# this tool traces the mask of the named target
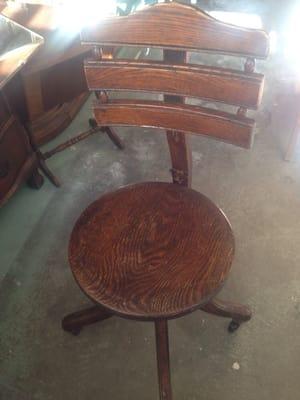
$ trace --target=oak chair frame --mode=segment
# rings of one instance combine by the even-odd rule
[[[266,58],[268,53],[268,38],[264,31],[241,28],[220,22],[196,8],[173,2],[153,5],[129,16],[109,19],[101,22],[101,26],[86,28],[82,33],[83,44],[93,44],[97,50],[94,58],[86,61],[85,70],[89,89],[99,91],[99,102],[95,103],[94,112],[97,122],[105,126],[133,125],[165,128],[171,157],[173,183],[186,187],[191,187],[191,156],[188,144],[188,138],[185,133],[206,134],[211,137],[245,148],[251,148],[254,121],[246,116],[247,108],[258,109],[263,89],[263,75],[255,73],[255,58]],[[170,376],[170,369],[167,318],[150,319],[155,325],[160,400],[172,400]],[[227,69],[186,64],[188,51],[205,51],[231,55],[245,58],[244,71],[235,71]],[[211,298],[208,302],[198,308],[208,313],[231,319],[228,331],[233,332],[244,322],[251,318],[251,311],[248,307]],[[160,63],[147,61],[113,60],[106,51],[107,48],[129,45],[144,47],[157,47],[163,49],[164,61]],[[76,335],[85,326],[111,317],[113,313],[96,305],[88,309],[66,316],[62,323],[63,329]],[[110,90],[131,90],[129,89],[164,93],[164,102],[118,101],[110,101],[106,93]],[[185,96],[203,98],[228,103],[238,107],[235,115],[185,105]],[[208,85],[196,85],[198,79]]]

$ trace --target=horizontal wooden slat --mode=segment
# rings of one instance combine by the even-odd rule
[[[109,45],[118,46],[128,45],[148,47],[156,47],[195,51],[209,51],[261,58],[265,58],[269,50],[268,35],[263,31],[239,27],[216,20],[207,14],[191,6],[172,2],[170,3],[159,3],[124,17],[113,17],[101,20],[99,24],[88,26],[83,29],[81,37],[83,42],[91,44]]]
[[[94,108],[94,112],[98,125],[109,126],[138,126],[160,128],[204,135],[245,148],[250,148],[252,141],[252,133],[254,125],[254,120],[245,117],[241,117],[220,111],[210,110],[202,107],[179,104],[169,104],[161,102],[118,100],[107,103],[96,102]]]
[[[248,108],[256,109],[259,105],[263,88],[264,75],[258,74],[248,74],[232,70],[226,69],[192,65],[167,65],[163,63],[153,62],[134,62],[117,60],[115,61],[85,62],[85,71],[88,85],[91,90],[122,90],[160,92],[167,94],[173,94],[191,97],[195,97],[227,103]]]

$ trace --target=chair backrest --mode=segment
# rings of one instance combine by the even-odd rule
[[[246,116],[247,109],[257,109],[261,100],[264,81],[263,75],[254,72],[255,66],[255,58],[267,58],[269,47],[268,35],[263,31],[239,27],[218,21],[195,7],[174,2],[167,2],[153,5],[128,16],[107,18],[96,25],[85,28],[81,36],[83,44],[95,45],[100,51],[95,51],[95,58],[85,61],[85,72],[89,90],[106,92],[111,90],[153,92],[165,94],[164,101],[110,100],[105,96],[100,96],[100,100],[94,107],[95,118],[101,126],[138,126],[163,128],[167,130],[173,166],[173,170],[182,170],[187,175],[187,155],[178,155],[178,146],[185,146],[184,132],[205,135],[245,148],[251,147],[253,130],[255,121]],[[217,54],[226,54],[245,58],[244,70],[240,71],[224,68],[187,63],[186,53],[201,51]],[[111,57],[112,52],[106,50],[122,46],[129,46],[163,48],[164,52],[164,61],[124,60]],[[185,96],[229,104],[238,108],[235,114],[183,103]],[[187,184],[187,177],[177,177],[177,183]]]

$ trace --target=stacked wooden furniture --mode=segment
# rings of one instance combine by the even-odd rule
[[[254,120],[246,116],[247,108],[257,109],[263,91],[263,76],[254,72],[254,57],[265,58],[268,52],[268,36],[262,31],[245,29],[219,22],[195,8],[174,2],[157,4],[129,16],[103,20],[99,26],[83,30],[82,42],[99,46],[133,46],[158,47],[164,49],[165,62],[108,60],[95,57],[85,63],[85,70],[90,90],[130,90],[164,93],[164,101],[109,100],[109,96],[103,96],[95,103],[94,112],[98,124],[112,126],[140,126],[166,129],[172,162],[173,183],[149,182],[129,186],[105,195],[90,205],[82,214],[76,223],[71,236],[69,248],[69,259],[72,271],[79,286],[95,304],[92,308],[64,317],[63,328],[75,334],[84,326],[113,316],[155,322],[160,400],[172,399],[170,376],[168,337],[168,320],[199,310],[232,319],[228,329],[233,332],[241,323],[250,319],[251,313],[248,307],[215,299],[228,277],[234,254],[234,236],[230,225],[224,213],[206,197],[190,188],[191,182],[190,158],[185,133],[201,134],[248,149],[252,143]],[[245,72],[220,68],[186,64],[186,51],[207,51],[245,57]],[[237,106],[237,115],[185,104],[185,96],[208,99]]]
[[[9,94],[14,92],[15,82],[21,71],[34,55],[43,42],[42,38],[32,32],[24,31],[13,23],[0,18],[4,48],[0,52],[0,206],[4,204],[23,182],[28,180],[30,185],[38,189],[43,184],[43,177],[38,173],[39,162],[37,154],[31,142],[30,137],[18,117],[12,105],[11,98]],[[19,39],[23,32],[25,36],[23,42]],[[16,41],[16,35],[20,35]],[[9,46],[7,51],[5,45]]]
[[[9,83],[3,87],[0,103],[0,115],[7,115],[7,106],[14,116],[26,137],[26,145],[16,142],[16,137],[6,130],[7,126],[4,117],[2,123],[5,130],[5,140],[9,142],[11,150],[0,159],[0,176],[1,181],[0,204],[4,204],[17,189],[32,172],[32,167],[25,155],[28,151],[28,142],[30,147],[30,153],[35,161],[34,165],[37,165],[54,185],[61,186],[58,178],[47,168],[46,159],[97,132],[105,132],[112,141],[122,150],[123,145],[116,133],[110,127],[97,127],[95,120],[90,120],[90,129],[65,142],[44,154],[39,150],[38,146],[54,138],[66,128],[75,116],[89,95],[83,68],[83,59],[92,54],[92,48],[88,46],[83,47],[80,42],[79,33],[68,33],[58,24],[57,11],[54,7],[31,4],[20,6],[10,6],[0,1],[0,11],[2,16],[30,31],[34,35],[40,37],[43,46],[31,57],[27,57],[21,69],[19,63],[25,59],[25,55],[19,52],[10,57],[10,69],[7,62],[0,65],[0,77],[6,80],[6,75],[9,75]],[[29,180],[34,187],[41,187],[44,178],[35,170],[35,179]],[[26,160],[26,174],[16,173]],[[21,151],[10,156],[13,146],[19,146]],[[4,145],[0,144],[0,152],[4,151]],[[11,68],[15,73],[8,73]],[[2,131],[2,140],[4,135]]]
[[[58,17],[56,7],[33,4],[26,4],[22,6],[10,6],[2,7],[1,13],[8,18],[38,34],[44,38],[44,45],[41,49],[26,66],[15,80],[14,90],[10,95],[12,104],[17,112],[22,123],[26,124],[31,131],[37,145],[41,145],[61,133],[70,123],[77,113],[88,96],[88,92],[82,66],[83,60],[91,51],[89,47],[83,48],[80,43],[79,33],[67,32],[58,23]]]

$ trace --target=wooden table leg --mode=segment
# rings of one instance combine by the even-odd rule
[[[170,377],[170,365],[169,352],[168,329],[168,324],[167,320],[155,320],[156,343],[157,359],[158,373],[160,400],[172,400],[172,393]]]

